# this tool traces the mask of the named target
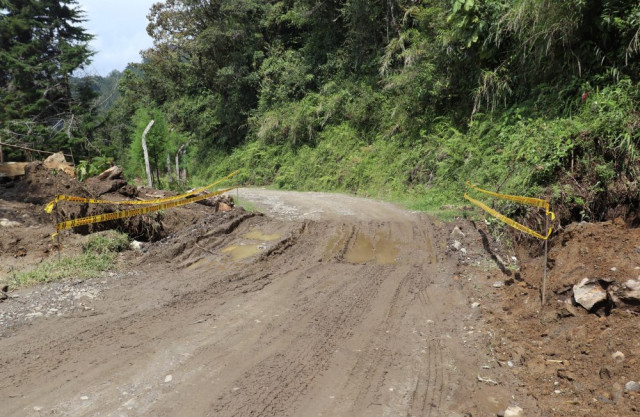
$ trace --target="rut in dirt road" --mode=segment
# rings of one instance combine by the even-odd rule
[[[0,395],[7,399],[2,412],[12,416],[48,414],[82,416],[449,416],[488,408],[481,396],[507,401],[507,393],[497,387],[491,391],[470,389],[479,365],[464,347],[462,324],[469,316],[467,301],[450,278],[451,267],[442,254],[442,243],[434,240],[434,227],[426,216],[407,212],[371,201],[358,218],[324,208],[319,218],[304,221],[305,207],[288,219],[249,215],[235,216],[217,228],[197,227],[159,243],[141,260],[139,276],[116,282],[91,304],[97,313],[89,317],[62,317],[35,321],[0,342],[0,349],[4,352]],[[265,191],[267,197],[293,208],[297,201],[283,201]]]

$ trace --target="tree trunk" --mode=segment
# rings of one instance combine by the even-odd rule
[[[180,180],[180,171],[179,158],[180,150],[178,150],[178,151],[175,155],[175,162],[176,178],[176,182],[179,182]]]
[[[187,180],[187,170],[188,169],[184,168],[182,170],[182,181],[183,185],[186,184]]]
[[[167,159],[166,157],[167,164],[167,168],[168,182],[171,183],[173,182],[171,164],[171,159],[169,153],[167,153]]]
[[[146,136],[153,125],[155,120],[151,120],[145,129],[142,135],[142,145],[145,163],[147,182],[148,187],[151,188],[153,187],[153,180],[150,165],[147,145],[146,142]]]
[[[175,155],[176,180],[178,183],[180,180],[181,176],[179,160],[181,152],[184,155],[186,152],[186,148],[189,144],[191,142],[189,139],[189,141],[181,145],[180,146]],[[186,180],[186,174],[185,176],[185,182]]]

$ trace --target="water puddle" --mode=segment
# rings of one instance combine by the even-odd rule
[[[232,245],[222,250],[221,252],[230,254],[235,261],[246,259],[259,253],[264,249],[264,245]]]
[[[261,241],[273,241],[278,239],[282,236],[279,234],[266,234],[260,230],[256,228],[255,228],[246,234],[242,236],[247,239]]]
[[[388,264],[396,264],[399,251],[397,242],[393,241],[388,234],[377,232],[374,239],[362,233],[358,233],[354,243],[347,251],[344,258],[347,262],[357,264],[364,264],[373,261],[377,264],[383,265]]]

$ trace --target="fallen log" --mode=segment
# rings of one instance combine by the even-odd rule
[[[13,177],[25,175],[25,166],[29,163],[25,162],[9,162],[5,163],[0,163],[0,177]]]

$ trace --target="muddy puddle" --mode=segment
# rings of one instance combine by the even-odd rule
[[[353,244],[349,247],[344,256],[344,258],[347,262],[357,264],[364,264],[370,262],[374,262],[379,265],[394,264],[397,262],[399,253],[398,242],[394,241],[387,233],[379,232],[373,238],[366,234],[362,233],[358,233]]]
[[[258,241],[261,242],[257,244],[249,243],[241,243],[224,248],[221,252],[227,254],[231,255],[234,261],[237,261],[249,258],[258,254],[267,248],[265,242],[275,241],[281,238],[281,234],[265,234],[262,230],[255,228],[249,232],[241,236],[248,240]]]

